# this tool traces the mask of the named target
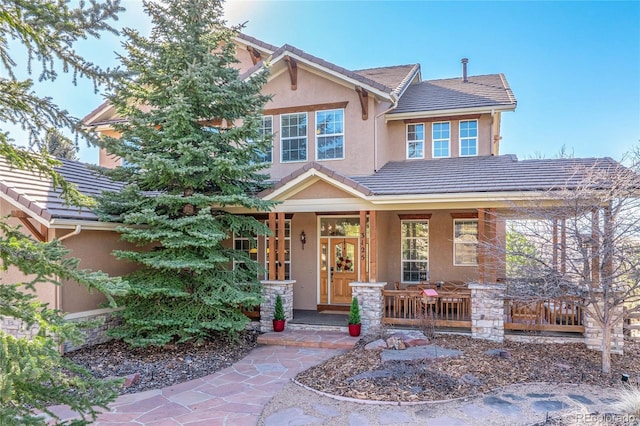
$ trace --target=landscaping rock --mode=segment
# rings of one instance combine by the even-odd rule
[[[486,355],[498,357],[507,359],[511,357],[511,355],[509,351],[502,349],[491,349],[484,352]]]
[[[424,359],[432,359],[461,356],[463,353],[462,351],[443,348],[435,345],[430,345],[426,346],[421,346],[411,347],[401,351],[391,350],[383,350],[381,354],[381,359],[383,363],[391,361],[416,361]]]
[[[398,337],[390,337],[386,340],[386,344],[388,349],[399,350],[405,350],[406,346],[402,339]]]
[[[382,339],[378,339],[365,345],[364,349],[367,350],[378,350],[387,349],[387,343]]]
[[[128,388],[138,383],[140,379],[140,373],[133,373],[135,374],[130,374],[125,377],[125,380],[122,385],[123,388]]]
[[[390,337],[399,339],[403,341],[406,347],[424,346],[429,344],[429,340],[424,333],[416,330],[417,331],[407,331],[395,333],[390,336]]]

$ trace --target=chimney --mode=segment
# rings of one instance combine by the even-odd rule
[[[468,58],[463,58],[461,59],[462,67],[462,78],[464,83],[467,83],[468,81],[467,74],[467,70]]]

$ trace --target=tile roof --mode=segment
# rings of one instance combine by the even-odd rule
[[[503,74],[492,74],[490,75],[472,76],[468,77],[468,82],[463,82],[461,78],[430,80],[412,84],[408,87],[403,95],[399,100],[396,108],[387,115],[413,112],[447,110],[464,108],[510,106],[515,107],[517,102]]]
[[[55,219],[65,219],[83,221],[98,221],[97,217],[90,209],[67,205],[61,197],[61,191],[52,187],[51,180],[36,173],[13,168],[9,166],[4,158],[0,157],[0,192],[21,204],[28,210],[48,221]],[[79,191],[84,194],[90,196],[97,196],[104,190],[118,190],[123,186],[102,176],[90,169],[88,165],[77,161],[58,159],[63,165],[54,169],[62,175],[64,179],[71,183],[76,184]]]
[[[582,158],[527,160],[519,161],[514,154],[501,156],[487,156],[389,162],[373,175],[350,178],[367,188],[375,195],[441,194],[452,193],[474,193],[524,191],[543,191],[566,186],[576,186],[584,176],[586,168],[596,167],[603,169],[621,166],[611,158]]]
[[[393,88],[393,92],[398,95],[402,92],[404,88],[420,70],[420,64],[410,64],[408,65],[403,65],[382,67],[358,70],[353,70],[354,73],[378,82],[388,87]]]

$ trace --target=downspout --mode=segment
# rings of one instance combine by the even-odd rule
[[[56,309],[62,310],[62,286],[58,285],[56,289]],[[60,242],[78,234],[82,231],[82,226],[78,224],[72,232],[61,237],[57,240]],[[60,281],[60,277],[56,277],[57,280]],[[60,350],[62,353],[62,346],[60,346]]]
[[[494,148],[494,143],[495,145],[494,138],[494,127],[495,113],[495,109],[491,109],[491,113],[490,134],[490,155],[493,156],[495,155]]]
[[[378,118],[396,108],[398,100],[394,97],[392,100],[392,106],[386,110],[378,114],[374,118],[374,172],[377,172],[378,168],[377,169],[378,153],[378,139],[377,122]]]

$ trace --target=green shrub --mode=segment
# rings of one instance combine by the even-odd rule
[[[280,295],[277,295],[275,304],[274,313],[274,320],[285,320],[284,308],[283,307],[282,299]]]
[[[349,324],[359,324],[361,323],[359,307],[358,301],[357,297],[353,297],[350,309],[349,318]]]

